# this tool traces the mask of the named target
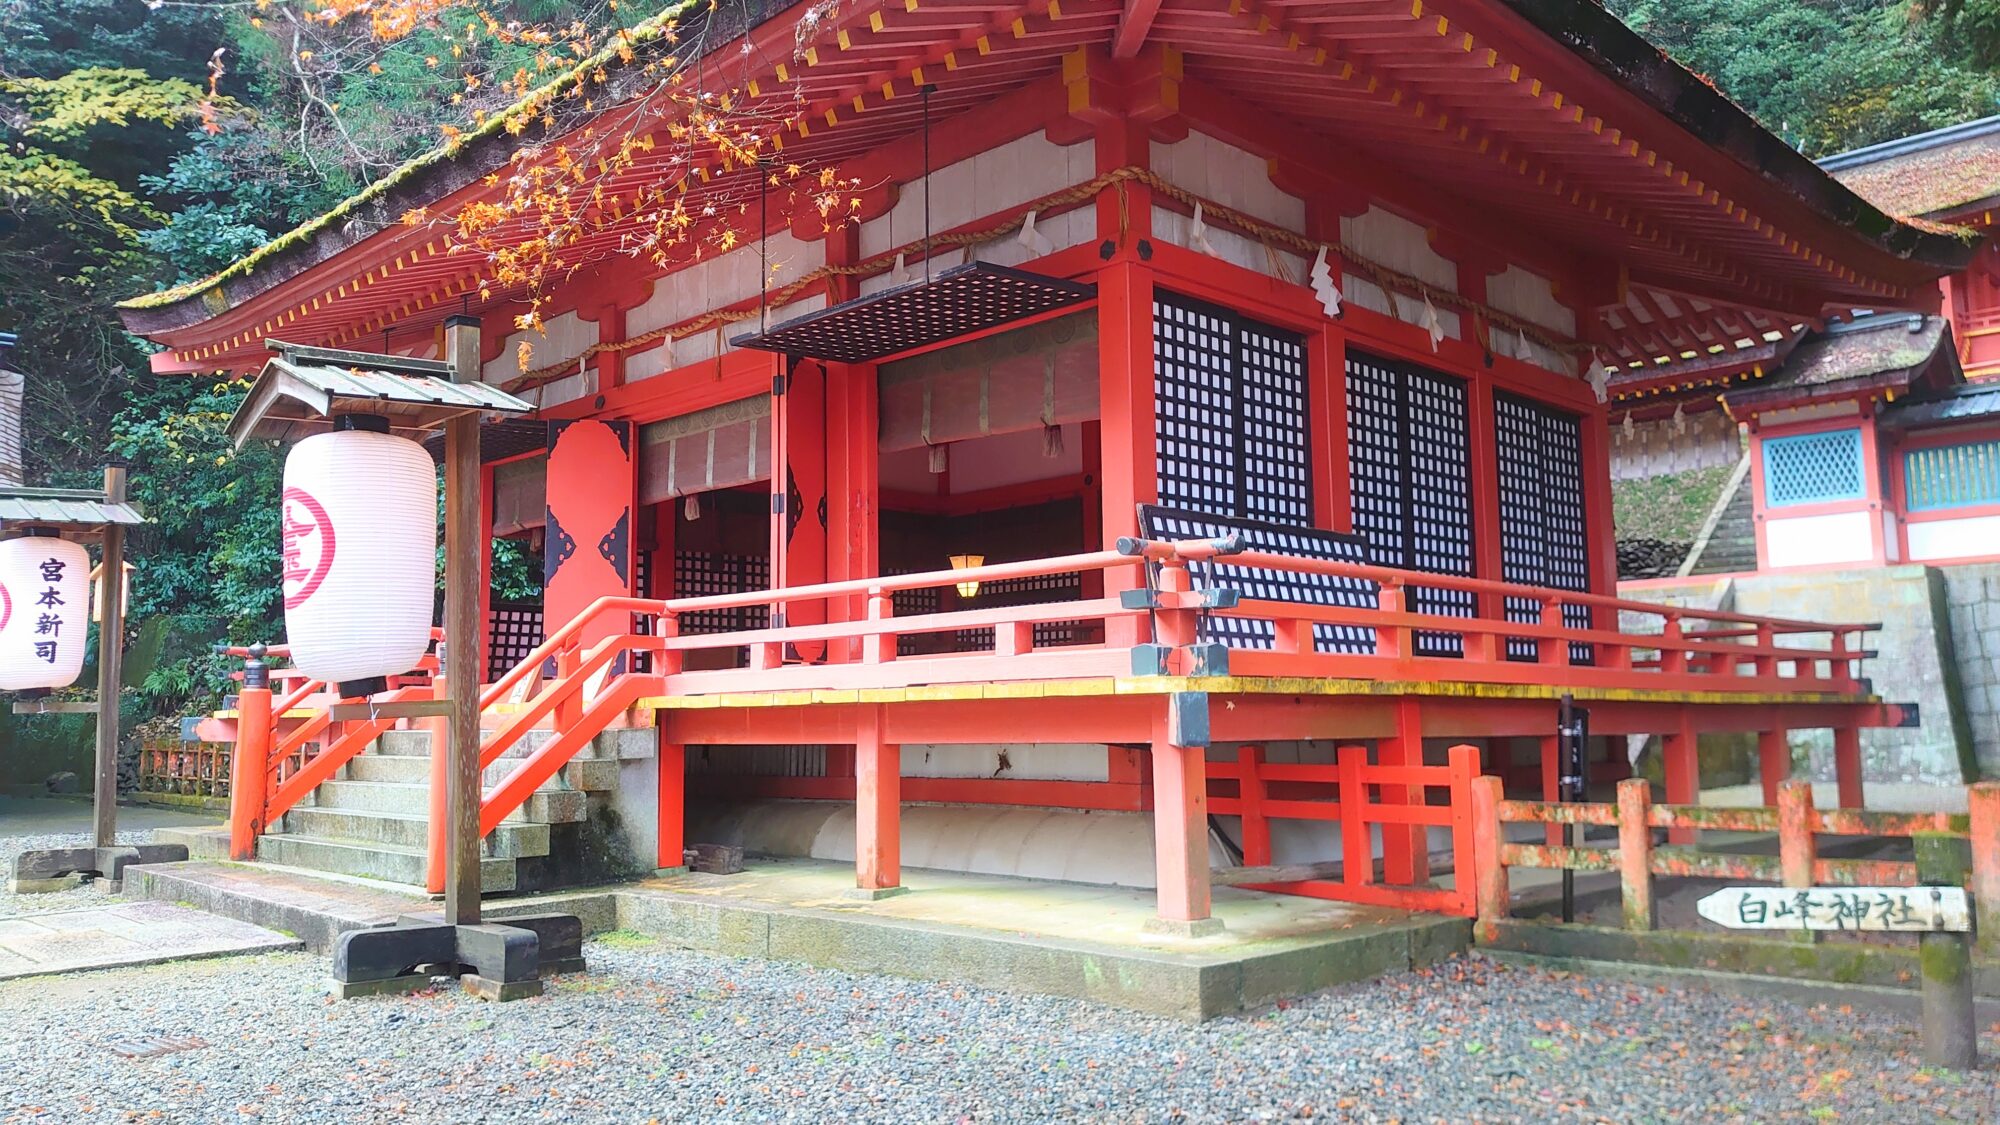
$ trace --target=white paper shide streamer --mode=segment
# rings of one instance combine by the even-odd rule
[[[1328,258],[1328,248],[1322,244],[1318,250],[1310,271],[1309,279],[1313,292],[1322,305],[1325,315],[1332,319],[1341,316],[1343,296],[1335,280]]]
[[[334,683],[400,674],[412,670],[428,648],[436,584],[438,497],[436,469],[430,456],[416,442],[360,427],[380,425],[380,420],[352,417],[336,421],[357,427],[310,436],[294,446],[285,463],[281,535],[285,625],[294,665],[315,678]]]

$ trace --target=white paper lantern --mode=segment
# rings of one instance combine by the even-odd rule
[[[0,691],[61,687],[74,683],[81,673],[89,628],[89,574],[91,565],[86,548],[77,542],[45,537],[23,537],[0,542]]]
[[[284,466],[282,561],[286,635],[294,665],[316,679],[336,684],[404,673],[414,668],[428,647],[433,613],[437,538],[437,479],[433,459],[415,442],[373,430],[386,425],[371,416],[349,416],[336,420],[336,431],[307,437],[292,449]]]

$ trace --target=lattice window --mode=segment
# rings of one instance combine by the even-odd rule
[[[743,555],[691,550],[675,550],[675,593],[677,598],[739,593],[767,589],[769,584],[768,562],[763,555]],[[768,621],[769,607],[761,603],[749,606],[695,611],[682,614],[679,624],[682,635],[710,634],[762,629]],[[747,652],[738,653],[739,667],[747,662]]]
[[[1371,561],[1379,565],[1463,576],[1473,575],[1468,390],[1464,381],[1414,365],[1349,350],[1346,363],[1351,503],[1354,531],[1367,539]],[[1475,613],[1474,595],[1463,591],[1414,586],[1409,593],[1412,611],[1467,618]],[[1415,636],[1416,651],[1424,655],[1460,655],[1463,643],[1457,635],[1424,632]]]
[[[1358,536],[1247,519],[1222,517],[1147,505],[1140,510],[1141,533],[1152,540],[1217,539],[1233,531],[1242,533],[1250,549],[1269,553],[1363,564],[1369,562],[1366,543]],[[1244,599],[1366,609],[1379,607],[1378,585],[1357,579],[1242,566],[1219,561],[1196,565],[1192,576],[1200,589],[1236,588]],[[1200,638],[1237,648],[1272,649],[1276,632],[1270,620],[1203,615]],[[1318,623],[1314,625],[1314,651],[1345,653],[1373,653],[1375,645],[1372,629]]]
[[[1079,601],[1082,596],[1082,575],[1073,572],[1002,580],[982,583],[975,597],[963,604],[965,608],[989,608]],[[1038,647],[1080,644],[1093,640],[1083,635],[1084,622],[1078,621],[1039,622],[1031,627],[1032,641]],[[991,651],[994,647],[994,629],[988,628],[957,631],[954,635],[954,651]]]
[[[2000,439],[1910,450],[1905,454],[1904,474],[1908,508],[1912,511],[1932,511],[2000,504]]]
[[[1162,291],[1154,297],[1155,401],[1158,494],[1162,503],[1191,510],[1309,525],[1312,517],[1307,371],[1303,338],[1214,305]]]
[[[543,610],[539,604],[493,604],[489,610],[490,634],[488,657],[487,682],[492,683],[521,663],[543,640]]]
[[[1501,577],[1506,581],[1578,592],[1590,590],[1589,542],[1585,520],[1580,419],[1519,396],[1498,391],[1495,396],[1495,434],[1500,497]],[[1536,599],[1508,597],[1505,606],[1508,621],[1539,622],[1542,610]],[[1505,646],[1509,659],[1536,660],[1540,649],[1533,638],[1511,638]],[[1564,606],[1564,624],[1585,629],[1591,624],[1589,607]],[[1590,663],[1592,651],[1588,645],[1571,645],[1572,662]]]
[[[654,596],[652,578],[652,551],[635,551],[634,574],[634,589],[638,597],[649,598]],[[632,632],[636,635],[652,635],[654,631],[655,617],[649,614],[633,613],[632,618]],[[653,665],[653,654],[645,652],[632,653],[632,671],[639,673],[651,672]]]
[[[1866,476],[1863,463],[1861,434],[1858,428],[1769,438],[1761,443],[1766,507],[1776,507],[1858,500],[1866,496]]]

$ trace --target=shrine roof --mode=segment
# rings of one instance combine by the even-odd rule
[[[1047,85],[1061,103],[1071,70],[1106,56],[1120,82],[1142,54],[1173,74],[1180,110],[1200,129],[1224,125],[1319,168],[1317,153],[1340,150],[1436,198],[1449,214],[1493,224],[1554,255],[1612,262],[1643,311],[1610,310],[1578,335],[1607,345],[1617,365],[1692,355],[1719,342],[1736,349],[1839,308],[1913,304],[1937,276],[1962,268],[1973,247],[1959,232],[1883,214],[1590,0],[1303,0],[1285,5],[1177,0],[1135,4],[1106,0],[935,0],[901,5],[870,0],[834,7],[756,0],[719,6],[686,0],[637,25],[635,60],[586,59],[579,70],[609,75],[596,101],[614,105],[643,87],[675,20],[683,62],[727,49],[755,61],[739,107],[781,121],[784,159],[814,168],[841,167],[918,133],[917,83],[931,84],[940,128]],[[261,341],[275,332],[327,344],[352,344],[386,331],[423,332],[454,311],[486,312],[524,295],[483,278],[485,254],[455,254],[434,224],[405,225],[404,215],[495,198],[490,176],[589,123],[591,100],[559,97],[568,75],[530,94],[528,104],[554,124],[512,135],[507,111],[394,171],[354,197],[203,281],[126,301],[121,310],[129,329],[169,346],[154,362],[160,371],[243,370],[261,361]],[[571,262],[621,254],[636,210],[599,207]],[[690,201],[726,199],[762,177],[719,157],[685,178]],[[664,150],[599,186],[614,203],[686,173]],[[502,232],[524,242],[532,229]]]
[[[1970,421],[2000,417],[2000,380],[1982,383],[1963,384],[1945,390],[1908,398],[1892,404],[1884,413],[1884,422],[1899,428]]]
[[[1837,179],[1890,214],[1917,217],[1946,217],[2000,195],[2000,115],[1861,148],[1823,159],[1818,163]]]
[[[24,527],[82,529],[112,525],[136,526],[147,522],[137,507],[129,502],[110,502],[102,491],[16,486],[0,486],[0,530],[17,530]]]
[[[1949,324],[1941,317],[1910,313],[1860,315],[1850,322],[1833,324],[1806,337],[1789,355],[1781,368],[1757,386],[1725,394],[1731,410],[1744,406],[1767,407],[1776,402],[1842,396],[1858,390],[1904,391],[1919,385],[1951,385],[1962,380],[1950,342]]]

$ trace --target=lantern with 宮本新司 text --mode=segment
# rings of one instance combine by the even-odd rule
[[[63,687],[75,682],[82,670],[89,626],[89,577],[91,563],[85,546],[58,538],[33,536],[0,541],[0,691]]]
[[[368,414],[335,417],[333,431],[304,438],[290,451],[284,468],[281,531],[285,626],[293,664],[315,679],[352,685],[412,670],[424,655],[430,640],[435,592],[438,503],[437,475],[431,456],[415,442],[388,434],[386,420]]]

